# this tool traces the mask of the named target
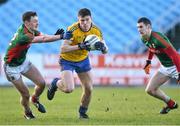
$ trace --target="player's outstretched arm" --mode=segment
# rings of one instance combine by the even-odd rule
[[[41,43],[49,42],[53,42],[57,40],[64,39],[68,40],[69,39],[72,37],[72,32],[68,31],[66,32],[65,33],[63,29],[58,29],[54,35],[42,35],[34,37],[34,40],[33,38],[32,43],[38,43],[43,42]]]
[[[32,43],[42,43],[49,42],[53,42],[57,40],[60,40],[60,36],[58,35],[43,35],[39,36],[34,37],[33,41],[32,39]]]

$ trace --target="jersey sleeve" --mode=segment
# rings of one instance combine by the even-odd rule
[[[100,39],[101,40],[103,40],[103,35],[100,29],[98,27],[99,34],[98,32]]]
[[[148,50],[148,60],[150,60],[151,61],[154,55],[154,51],[153,53],[149,48]]]
[[[163,49],[170,47],[168,46],[172,46],[170,42],[166,36],[160,33],[152,32],[153,37],[156,39],[157,43],[156,43],[159,48],[165,48]]]
[[[161,42],[162,47],[163,48],[161,48],[166,55],[171,59],[176,67],[178,72],[180,72],[180,56],[176,50],[175,49],[170,42],[167,37],[162,34],[158,33],[160,34],[154,32],[153,35],[159,42],[160,44]]]
[[[100,29],[100,28],[93,24],[92,27],[93,29],[94,27],[95,33],[99,38],[102,42],[103,38],[103,35]]]
[[[39,36],[43,34],[39,31],[35,31],[35,36]]]
[[[172,60],[177,69],[178,73],[180,73],[180,56],[176,50],[170,46],[168,48],[164,49],[164,51]]]

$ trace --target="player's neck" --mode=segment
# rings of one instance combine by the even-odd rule
[[[92,26],[92,22],[91,25],[87,30],[82,28],[79,23],[78,25],[81,31],[86,32],[90,31],[90,30]]]
[[[148,37],[149,35],[149,39],[150,38],[152,31],[153,30],[149,30]]]
[[[145,37],[145,38],[148,42],[149,40],[150,39],[152,30],[149,30],[146,36]]]
[[[32,33],[35,33],[33,31],[28,25],[24,24],[24,25],[28,30],[29,31]]]

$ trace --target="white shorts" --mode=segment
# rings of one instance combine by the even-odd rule
[[[15,67],[9,66],[8,64],[4,64],[4,71],[8,80],[9,81],[13,81],[18,80],[21,76],[22,73],[26,73],[30,68],[32,65],[32,64],[29,60],[25,60],[23,63],[23,64],[20,65]]]
[[[163,74],[172,78],[178,79],[178,72],[175,65],[170,67],[164,67],[162,64],[159,69],[159,72]]]

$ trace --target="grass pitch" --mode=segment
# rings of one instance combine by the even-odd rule
[[[76,88],[73,93],[69,94],[65,94],[60,91],[56,92],[55,98],[51,101],[47,101],[46,94],[47,88],[44,92],[41,98],[41,101],[45,106],[48,112],[44,114],[37,111],[35,107],[32,104],[31,107],[37,119],[32,120],[28,120],[24,119],[22,107],[20,105],[19,101],[19,97],[20,97],[15,88],[11,87],[0,87],[0,125],[180,125],[180,109],[172,110],[169,114],[165,115],[160,115],[159,111],[164,105],[164,103],[151,97],[145,93],[143,87],[125,87],[127,88],[119,87],[94,87],[92,99],[89,109],[88,114],[90,118],[89,120],[82,120],[78,119],[78,112],[79,104],[81,93],[81,88]],[[176,87],[164,87],[163,90],[179,103],[180,103],[180,88]],[[34,88],[30,88],[31,94]]]

